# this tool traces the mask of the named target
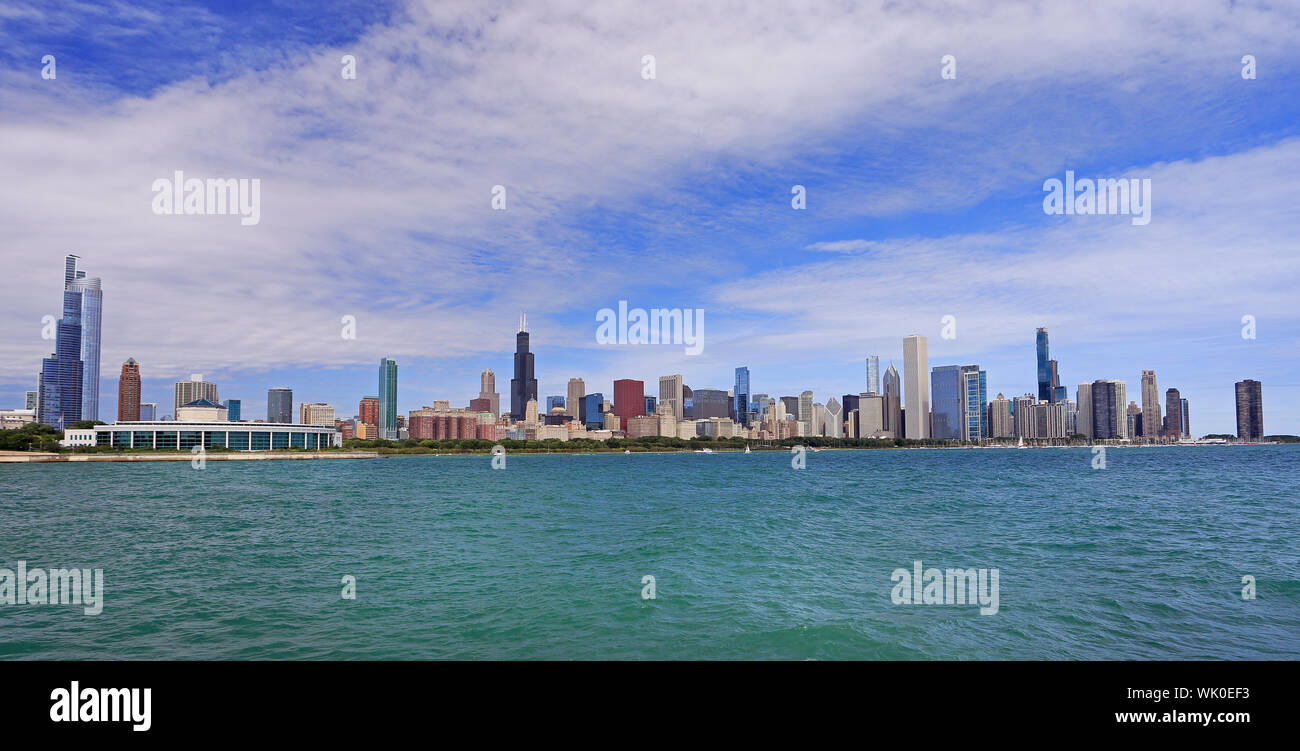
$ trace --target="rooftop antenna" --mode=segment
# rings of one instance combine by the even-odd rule
[[[521,312],[520,317],[520,327],[519,329],[520,333],[526,332],[526,313]]]

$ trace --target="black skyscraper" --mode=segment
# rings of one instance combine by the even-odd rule
[[[534,373],[534,356],[529,350],[529,336],[526,330],[526,316],[521,314],[520,329],[516,338],[516,352],[514,356],[514,376],[511,380],[511,420],[519,421],[524,420],[528,401],[537,399],[538,388]]]
[[[1264,436],[1262,414],[1262,387],[1259,381],[1247,379],[1235,384],[1237,427],[1238,438],[1242,440],[1261,440]]]

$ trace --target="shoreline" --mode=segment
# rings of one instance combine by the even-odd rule
[[[191,461],[198,455],[187,452],[123,454],[103,453],[0,452],[0,463],[48,463]],[[267,461],[290,460],[354,459],[380,459],[380,453],[371,451],[315,452],[268,452],[233,452],[207,453],[203,455],[204,461]]]

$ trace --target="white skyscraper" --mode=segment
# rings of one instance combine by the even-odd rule
[[[905,338],[903,343],[904,361],[905,431],[907,439],[924,439],[930,437],[930,398],[929,387],[928,342],[925,336],[912,335]]]

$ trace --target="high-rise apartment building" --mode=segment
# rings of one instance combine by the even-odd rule
[[[514,376],[511,381],[511,419],[517,422],[526,419],[526,406],[528,401],[537,399],[537,383],[534,370],[534,355],[530,351],[530,338],[526,326],[526,315],[521,313],[519,329],[516,338],[516,349],[514,357]]]
[[[1082,383],[1077,386],[1076,396],[1077,400],[1077,411],[1076,430],[1088,440],[1092,440],[1094,436],[1093,429],[1092,383]]]
[[[1141,377],[1142,422],[1143,428],[1142,437],[1149,440],[1157,439],[1163,426],[1156,375],[1153,370],[1143,369]]]
[[[379,412],[379,398],[376,396],[366,396],[359,402],[358,411],[359,423],[375,426],[378,426]]]
[[[1182,431],[1182,435],[1185,439],[1191,437],[1190,429],[1188,400],[1182,397],[1181,402],[1182,420],[1181,418]]]
[[[989,403],[988,409],[990,432],[991,438],[1006,438],[1015,436],[1012,416],[1011,401],[1006,399],[1000,392],[995,399]]]
[[[83,286],[77,282],[85,277],[85,273],[77,270],[78,256],[68,255],[65,259],[62,312],[55,331],[55,350],[50,357],[43,359],[39,377],[36,421],[62,430],[83,418],[85,367],[83,357]]]
[[[399,435],[397,399],[398,387],[398,365],[394,359],[385,357],[380,360],[378,372],[378,409],[377,434],[380,439],[391,440],[397,440]]]
[[[1125,382],[1117,380],[1097,380],[1092,383],[1091,391],[1092,411],[1092,425],[1093,437],[1100,440],[1111,439],[1121,439],[1129,437],[1126,407],[1127,398]]]
[[[1172,388],[1166,390],[1166,402],[1164,422],[1164,436],[1173,439],[1181,438],[1183,434],[1181,397],[1178,389]]]
[[[1053,399],[1053,393],[1052,374],[1050,361],[1049,338],[1047,328],[1040,327],[1036,331],[1036,353],[1037,367],[1038,401],[1049,402]]]
[[[218,389],[215,383],[204,381],[202,374],[192,374],[188,381],[179,381],[174,384],[174,403],[173,418],[182,406],[196,400],[205,400],[219,404]]]
[[[928,373],[928,342],[925,336],[912,335],[905,338],[903,343],[904,357],[904,376],[906,419],[905,434],[908,439],[925,439],[930,437],[930,399]]]
[[[140,421],[140,403],[141,381],[138,362],[131,358],[122,364],[119,378],[117,422]]]
[[[1262,409],[1262,386],[1259,381],[1247,379],[1235,384],[1235,396],[1237,427],[1237,435],[1239,439],[1249,441],[1261,440],[1264,435]]]
[[[82,377],[82,397],[81,420],[98,420],[102,315],[102,288],[100,278],[87,278],[85,272],[77,270],[75,279],[71,282],[72,288],[80,294],[82,307],[81,315],[82,329],[81,343]]]
[[[989,437],[987,386],[987,373],[974,365],[962,366],[961,375],[961,386],[964,416],[962,427],[962,439],[966,441],[979,441]]]
[[[266,421],[270,423],[280,423],[291,424],[293,420],[292,406],[293,400],[293,393],[291,388],[285,387],[275,387],[268,389],[267,402]]]

